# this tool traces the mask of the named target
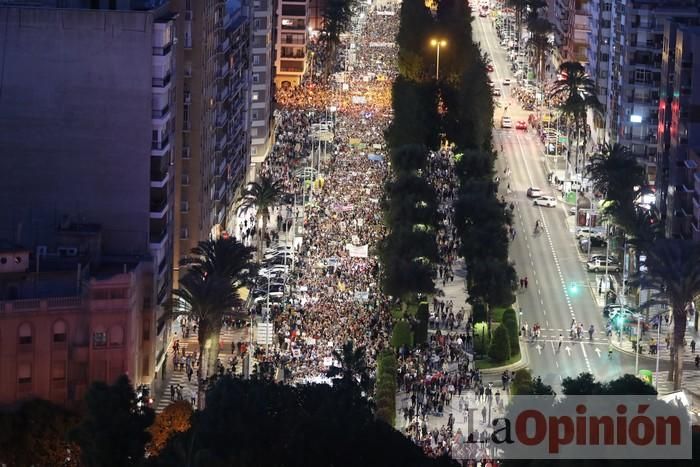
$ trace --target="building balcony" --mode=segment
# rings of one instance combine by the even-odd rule
[[[228,62],[223,65],[222,65],[217,74],[217,78],[220,79],[226,78],[230,73],[231,69],[231,68],[228,63]]]
[[[153,188],[164,188],[167,184],[170,179],[170,173],[171,172],[167,171],[159,174],[155,174],[155,180],[153,174],[150,185]]]
[[[149,234],[149,248],[152,250],[163,250],[167,244],[168,234],[167,224],[165,227]]]
[[[225,128],[226,124],[227,124],[228,120],[226,113],[222,112],[219,112],[215,120],[215,126],[217,129],[221,129]]]
[[[163,109],[152,109],[152,122],[155,124],[164,125],[166,121],[170,119],[171,115],[170,110],[170,106],[166,105]]]
[[[157,88],[163,88],[169,85],[171,81],[172,77],[172,73],[168,72],[165,77],[152,77],[152,87]]]
[[[220,102],[225,102],[230,96],[230,90],[228,86],[225,86],[217,95],[217,100]]]
[[[215,188],[212,193],[212,201],[219,202],[223,201],[225,196],[227,184],[225,182],[221,181]]]
[[[302,49],[297,49],[292,51],[288,51],[282,50],[281,53],[281,58],[290,59],[299,59],[304,60],[306,56],[305,51]]]
[[[173,43],[171,42],[169,43],[159,47],[155,47],[157,46],[152,47],[152,55],[157,56],[164,56],[169,54],[172,50]]]
[[[151,200],[150,207],[150,212],[149,217],[152,219],[160,219],[164,218],[167,214],[168,208],[169,206],[168,199],[163,199],[159,200]]]
[[[218,151],[222,151],[226,145],[227,141],[227,137],[225,133],[219,138],[218,136],[215,145],[215,150]]]
[[[169,152],[170,148],[170,138],[166,136],[163,140],[159,141],[153,141],[151,149],[151,156],[156,157],[163,157]]]

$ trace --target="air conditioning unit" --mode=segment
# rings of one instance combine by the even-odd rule
[[[72,257],[77,256],[78,252],[78,249],[74,247],[60,247],[57,249],[59,256],[64,257]]]

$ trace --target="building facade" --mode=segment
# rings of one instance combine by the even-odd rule
[[[177,238],[174,248],[176,282],[180,272],[177,264],[199,241],[218,236],[223,231],[230,230],[235,218],[233,205],[245,179],[250,161],[249,136],[249,48],[250,40],[249,17],[246,13],[250,5],[236,0],[174,0],[174,9],[179,12],[178,42],[182,45],[182,73],[178,76],[183,92],[177,108],[182,122],[180,136],[183,148],[176,160],[176,197],[175,231]]]
[[[667,237],[700,240],[700,112],[700,93],[691,84],[700,82],[700,64],[696,61],[700,54],[700,27],[684,25],[677,22],[668,22],[664,29],[661,97],[658,116],[659,122],[658,163],[660,168],[659,185],[657,191],[657,204],[664,218]]]
[[[250,137],[251,169],[249,175],[250,180],[254,179],[257,173],[257,169],[267,157],[274,143],[274,129],[273,106],[274,93],[273,84],[275,31],[274,27],[275,0],[253,0],[251,27],[251,106],[250,113],[251,119]]]
[[[3,71],[0,92],[0,173],[9,174],[0,185],[0,238],[21,246],[37,256],[72,253],[77,246],[56,244],[56,227],[69,223],[100,225],[100,250],[105,257],[128,256],[152,264],[148,290],[144,292],[148,322],[154,324],[163,313],[162,305],[171,295],[173,263],[172,242],[174,196],[173,165],[178,149],[174,135],[176,90],[175,18],[167,1],[111,1],[43,0],[21,5],[0,5],[0,30]],[[149,367],[137,370],[143,379],[154,380],[163,363],[170,328],[167,324],[150,329],[152,345],[142,357]]]
[[[0,245],[0,404],[10,404],[20,400],[37,397],[63,404],[70,404],[82,399],[91,382],[98,381],[111,382],[126,373],[135,385],[145,384],[157,387],[153,370],[156,329],[150,293],[153,277],[153,262],[132,257],[110,258],[100,257],[101,229],[96,225],[67,224],[57,229],[56,236],[60,252],[37,252],[6,242]]]
[[[308,0],[277,0],[277,32],[275,52],[275,74],[274,81],[277,88],[298,85],[306,71],[307,63],[307,43],[309,36],[309,19]]]

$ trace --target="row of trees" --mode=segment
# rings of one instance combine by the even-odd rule
[[[186,403],[176,402],[155,417],[152,409],[142,406],[127,378],[122,376],[113,386],[98,382],[89,389],[82,407],[73,412],[45,401],[28,401],[17,412],[0,412],[0,464],[14,466],[74,466],[97,467],[161,466],[251,466],[268,465],[309,466],[406,465],[429,466],[451,465],[448,461],[427,459],[418,447],[389,425],[376,419],[370,403],[362,396],[356,383],[328,385],[283,386],[262,380],[221,379],[207,390],[207,408],[194,413]],[[396,363],[392,352],[379,354],[382,368]],[[390,389],[391,381],[386,380],[381,387]]]

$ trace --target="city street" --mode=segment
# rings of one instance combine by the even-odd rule
[[[514,122],[528,119],[529,112],[523,111],[511,94],[516,85],[504,50],[500,45],[491,18],[476,17],[473,28],[474,39],[490,56],[495,69],[490,77],[503,93],[495,113],[494,148],[503,151],[497,163],[501,191],[508,203],[513,202],[515,206],[514,217],[515,239],[510,253],[519,277],[528,277],[528,287],[518,291],[518,303],[521,313],[521,323],[526,323],[531,327],[538,322],[542,330],[540,340],[527,344],[533,374],[541,376],[545,382],[557,388],[563,378],[591,371],[598,379],[607,380],[628,373],[634,373],[634,357],[613,351],[612,359],[608,358],[609,341],[605,334],[605,323],[600,306],[593,295],[597,293],[595,275],[585,271],[584,258],[578,251],[572,229],[567,221],[569,205],[565,204],[553,186],[547,182],[542,145],[532,130],[500,129],[500,122],[505,110]],[[545,195],[558,196],[557,208],[535,206],[526,194],[528,187],[539,187]],[[583,339],[569,339],[569,332],[573,321],[584,324]],[[533,232],[537,219],[545,228],[535,236]],[[595,330],[593,339],[589,340],[587,331],[592,323]],[[502,85],[504,78],[511,78],[511,86]],[[506,179],[504,172],[507,166],[511,171],[510,177]],[[564,341],[559,349],[560,335]],[[505,192],[510,183],[511,193]],[[640,361],[640,369],[647,363]]]

